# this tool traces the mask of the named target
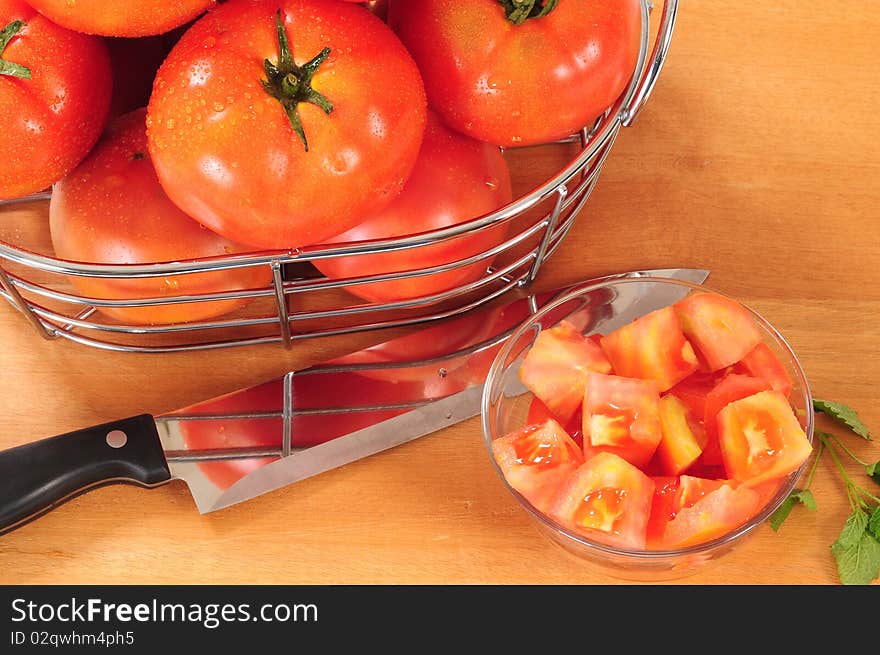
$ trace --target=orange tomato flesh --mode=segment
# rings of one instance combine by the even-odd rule
[[[603,487],[587,493],[575,511],[573,518],[574,523],[581,527],[594,529],[609,532],[613,530],[615,522],[620,518],[624,510],[624,503],[627,493],[625,489],[609,487]]]
[[[686,404],[674,395],[669,394],[660,399],[659,407],[662,437],[657,449],[657,456],[663,473],[667,475],[679,475],[698,459],[702,453],[707,441],[706,433],[701,424],[693,418]]]
[[[609,373],[611,365],[604,353],[592,340],[586,338],[570,322],[562,321],[557,325],[541,332],[525,357],[519,373],[521,381],[545,404],[550,411],[564,423],[570,421],[583,402],[586,379],[591,372]]]
[[[719,439],[724,465],[730,477],[750,486],[758,485],[766,481],[783,477],[798,469],[810,455],[812,447],[785,396],[777,391],[763,391],[729,404],[718,414]]]

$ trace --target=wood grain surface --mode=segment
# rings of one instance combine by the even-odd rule
[[[843,0],[818,11],[794,0],[726,2],[684,2],[669,57],[657,88],[637,124],[621,132],[594,194],[565,242],[542,271],[535,288],[548,289],[598,274],[646,267],[694,266],[711,268],[710,286],[744,300],[774,323],[798,353],[815,395],[851,404],[880,435],[880,162],[880,93],[874,59],[880,16],[869,3]],[[614,583],[618,580],[573,559],[543,538],[496,478],[484,451],[477,419],[214,514],[200,517],[181,482],[152,491],[110,486],[79,497],[41,519],[0,538],[0,583]],[[14,308],[0,305],[0,448],[143,411],[160,413],[251,384],[391,337],[388,332],[312,340],[289,352],[271,346],[180,355],[148,356],[106,353],[72,343],[43,341]],[[838,578],[829,548],[849,512],[842,485],[827,458],[822,458],[813,484],[819,512],[796,509],[778,535],[766,526],[721,561],[680,582],[710,584],[835,584]],[[880,459],[880,446],[848,439],[865,458]]]

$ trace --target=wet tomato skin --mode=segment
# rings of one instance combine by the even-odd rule
[[[280,2],[246,2],[233,0],[208,13],[186,32],[160,68],[153,89],[148,116],[149,146],[161,183],[175,204],[207,227],[235,241],[264,249],[294,248],[319,243],[345,231],[380,210],[399,194],[418,157],[427,118],[426,100],[419,72],[403,45],[382,21],[358,5],[331,0],[284,0]],[[330,52],[311,77],[311,88],[333,105],[330,113],[316,104],[301,101],[297,107],[308,149],[297,134],[281,102],[262,86],[267,77],[264,61],[280,63],[280,41],[276,27],[276,14],[279,10],[295,64],[301,67],[328,48]]]
[[[146,147],[145,110],[141,109],[121,116],[113,122],[100,142],[85,161],[55,187],[50,204],[50,233],[57,256],[73,261],[109,264],[141,264],[237,254],[247,249],[211,232],[179,210],[166,196],[159,184]],[[71,282],[84,296],[105,299],[155,298],[266,287],[270,281],[269,267],[248,267],[224,271],[140,278],[104,278],[71,276]],[[189,303],[174,303],[144,307],[99,307],[101,312],[122,322],[140,324],[161,324],[187,322],[218,316],[243,306],[248,300],[235,299]]]
[[[53,21],[77,32],[107,36],[139,37],[164,33],[188,22],[215,4],[217,0],[176,0],[172,2],[165,0],[27,0],[33,7]]]
[[[59,26],[35,12],[29,5],[20,0],[0,0],[0,30],[17,21],[24,23],[0,54],[1,59],[28,68],[30,79],[0,74],[0,116],[4,117],[2,128],[3,164],[0,168],[0,199],[21,197],[44,189],[63,177],[85,157],[99,137],[108,115],[112,85],[110,62],[106,46],[101,39],[77,33]]]

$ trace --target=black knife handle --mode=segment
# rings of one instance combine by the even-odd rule
[[[0,452],[0,535],[53,509],[68,499],[96,487],[114,483],[127,483],[150,487],[169,481],[171,477],[153,418],[149,415],[140,415],[55,436]]]

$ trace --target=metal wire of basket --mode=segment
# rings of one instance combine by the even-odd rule
[[[533,281],[545,260],[559,247],[591,193],[621,127],[632,125],[653,89],[668,52],[678,10],[678,0],[665,0],[654,44],[650,49],[650,0],[641,0],[642,37],[637,62],[629,87],[594,125],[563,141],[545,147],[578,148],[567,164],[537,187],[498,210],[453,227],[392,239],[140,265],[108,265],[61,260],[15,237],[21,232],[33,231],[34,215],[39,215],[41,239],[46,242],[49,193],[0,203],[4,226],[13,235],[0,237],[0,293],[47,339],[63,338],[104,349],[131,352],[170,352],[273,343],[290,347],[295,340],[422,323],[463,313]],[[383,275],[366,275],[344,279],[329,279],[318,273],[310,263],[326,258],[366,256],[454,240],[509,223],[508,237],[503,243],[474,255],[440,266]],[[249,267],[268,267],[273,283],[259,289],[221,291],[182,296],[104,299],[81,296],[72,288],[68,276],[103,279],[166,278],[187,274],[228,271]],[[485,272],[479,279],[435,295],[394,302],[364,302],[339,291],[357,285],[414,278],[469,266],[487,261]],[[222,318],[166,325],[134,325],[105,317],[97,308],[141,308],[225,300],[251,301],[244,308]],[[30,222],[29,226],[8,226],[9,217]]]

